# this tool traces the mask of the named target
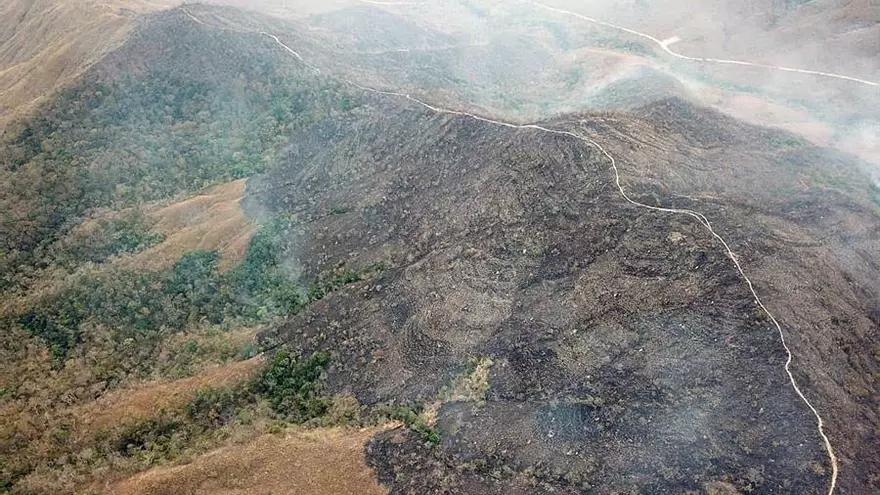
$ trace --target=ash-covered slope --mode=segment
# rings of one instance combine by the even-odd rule
[[[289,264],[311,275],[343,266],[362,267],[381,262],[388,268],[379,279],[346,290],[315,304],[264,339],[309,352],[324,348],[335,355],[327,380],[334,393],[354,394],[363,404],[418,403],[435,412],[440,444],[432,448],[416,433],[391,432],[376,439],[367,454],[393,493],[620,492],[679,493],[688,490],[732,489],[782,493],[824,493],[831,469],[811,412],[792,389],[783,367],[787,357],[775,328],[754,303],[746,285],[717,242],[690,217],[656,213],[627,204],[618,193],[608,161],[583,141],[533,130],[510,129],[468,118],[439,115],[386,97],[367,95],[350,117],[316,126],[293,141],[284,164],[262,180],[251,181],[249,209],[260,215],[291,214]],[[841,442],[840,456],[852,460],[872,444],[870,437]],[[723,233],[749,217],[730,218],[716,202],[709,209]],[[853,469],[840,482],[857,493],[872,482]],[[687,129],[677,125],[651,138],[687,137]],[[692,198],[670,194],[661,201],[699,208]],[[679,111],[725,122],[705,111],[673,102]],[[679,155],[686,164],[698,164],[699,143]],[[848,367],[843,362],[823,363],[813,355],[798,365]],[[763,155],[763,144],[758,152],[736,145],[727,156]],[[807,383],[806,394],[815,399],[827,390]],[[830,404],[817,399],[827,417],[836,414]],[[781,139],[785,136],[748,128],[751,132]],[[614,134],[606,129],[599,137],[604,141]],[[579,127],[565,120],[551,125]],[[871,335],[854,337],[867,345]],[[870,412],[854,405],[856,416]],[[876,462],[861,456],[862,467]],[[599,128],[603,119],[587,116]],[[760,215],[779,214],[772,207]],[[744,132],[729,124],[729,133]]]

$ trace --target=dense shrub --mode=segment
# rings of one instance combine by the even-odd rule
[[[143,451],[151,451],[160,453],[165,457],[170,456],[175,436],[186,426],[172,414],[162,413],[156,418],[137,423],[125,428],[115,441],[112,449],[126,456],[132,456]]]
[[[422,405],[416,404],[403,405],[397,404],[379,406],[376,413],[378,416],[401,422],[410,429],[417,433],[427,442],[434,444],[439,444],[441,440],[440,432],[429,425],[425,418]]]
[[[317,352],[302,360],[298,360],[286,350],[280,350],[275,356],[271,364],[259,377],[256,383],[255,390],[267,398],[275,412],[292,421],[301,423],[320,416],[326,412],[331,403],[330,399],[321,395],[318,379],[329,362],[329,355],[325,352]]]

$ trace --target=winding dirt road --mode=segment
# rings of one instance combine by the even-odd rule
[[[762,64],[753,62],[735,60],[687,56],[672,50],[668,47],[681,39],[676,36],[662,41],[651,35],[574,12],[549,6],[536,2],[529,2],[534,6],[552,12],[568,15],[599,25],[622,31],[651,41],[657,45],[666,53],[678,59],[692,61],[719,64],[744,66],[826,77],[840,79],[880,88],[880,82],[863,79],[845,75],[820,71]]]
[[[381,50],[367,51],[354,51],[348,52],[357,55],[381,55],[395,53],[422,53],[460,50],[466,48],[472,48],[485,47],[490,45],[489,42],[475,42],[473,43],[466,43],[458,45],[450,45],[434,47],[406,48],[397,48]]]
[[[532,6],[555,13],[572,16],[585,21],[631,34],[648,40],[660,47],[664,52],[675,58],[689,61],[729,65],[735,65],[759,68],[845,80],[875,87],[880,87],[880,82],[839,74],[815,70],[786,67],[738,60],[688,56],[672,50],[669,46],[681,40],[677,35],[665,40],[661,40],[649,34],[571,11],[554,7],[534,1],[526,1]],[[406,6],[419,6],[428,4],[430,2],[397,2],[369,0],[357,0],[363,3],[387,7]]]
[[[626,192],[621,182],[621,176],[615,158],[600,144],[589,137],[569,131],[549,128],[536,124],[519,124],[483,117],[470,113],[432,105],[408,94],[367,87],[347,79],[340,80],[361,90],[381,95],[407,99],[435,113],[459,116],[491,124],[514,129],[531,130],[570,137],[594,147],[608,159],[614,174],[616,187],[623,198],[632,205],[653,211],[690,216],[699,222],[723,247],[726,253],[747,285],[757,304],[770,319],[778,332],[782,346],[788,355],[784,368],[793,389],[815,416],[818,431],[822,439],[832,468],[832,472],[828,494],[833,495],[835,490],[839,473],[838,461],[831,443],[824,430],[825,423],[821,415],[800,389],[790,369],[793,358],[793,354],[787,344],[781,325],[760,299],[751,280],[745,272],[737,257],[726,240],[715,231],[707,217],[698,211],[688,209],[666,208],[639,202],[631,198]],[[265,32],[247,31],[237,31],[267,36],[302,63],[316,72],[321,72],[318,68],[305,61],[301,55],[279,40],[277,36]],[[586,18],[587,20],[616,28],[651,39],[663,47],[668,52],[681,58],[705,61],[714,61],[711,59],[698,59],[677,55],[665,46],[674,42],[674,38],[663,42],[647,35],[599,21]],[[809,73],[836,77],[874,85],[878,83],[848,77],[811,71],[805,71]],[[182,11],[195,22],[203,26],[214,27],[198,19],[181,6]],[[806,72],[796,69],[787,69],[769,66],[765,67],[798,72]],[[586,17],[574,13],[566,12],[579,17]],[[740,65],[756,65],[744,62]],[[218,27],[218,29],[231,29]]]

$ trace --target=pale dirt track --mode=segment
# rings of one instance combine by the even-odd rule
[[[666,53],[678,59],[699,62],[719,64],[744,66],[825,77],[840,79],[880,88],[880,82],[872,81],[845,75],[814,70],[777,66],[745,61],[687,56],[672,50],[669,46],[679,40],[676,36],[662,41],[651,35],[577,13],[549,6],[536,2],[530,2],[535,6],[542,9],[561,14],[568,15],[599,25],[622,31],[651,41],[657,45]]]

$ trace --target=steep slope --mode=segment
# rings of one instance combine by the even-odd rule
[[[4,213],[0,226],[4,250],[2,288],[26,287],[32,275],[25,268],[39,259],[52,256],[52,245],[95,208],[131,206],[196,190],[264,170],[296,127],[346,111],[346,94],[337,82],[320,79],[288,58],[266,37],[255,35],[230,37],[222,32],[195,25],[179,10],[143,22],[123,47],[109,55],[33,117],[10,127],[4,135],[1,203]]]
[[[239,179],[268,168],[298,129],[352,110],[349,95],[336,81],[314,76],[264,36],[231,36],[193,24],[180,9],[140,19],[126,42],[28,118],[10,124],[1,139],[0,234],[0,320],[3,360],[0,441],[0,487],[70,494],[105,468],[119,476],[181,452],[142,439],[151,425],[186,425],[182,450],[215,447],[222,436],[216,430],[238,416],[211,417],[214,402],[235,399],[237,408],[262,419],[268,414],[257,405],[266,395],[248,381],[240,394],[199,397],[206,417],[195,421],[190,403],[176,404],[172,412],[156,411],[136,423],[91,429],[77,411],[120,388],[135,390],[153,381],[169,381],[201,373],[207,367],[229,364],[259,353],[251,339],[261,326],[306,302],[304,287],[289,279],[273,250],[271,229],[259,232],[237,207],[245,186]],[[96,455],[86,458],[69,456],[85,448]],[[135,453],[155,447],[159,453]]]
[[[423,403],[442,438],[438,448],[426,448],[420,435],[379,437],[370,449],[371,460],[394,493],[456,492],[485,493],[595,490],[598,494],[626,490],[673,493],[727,484],[739,489],[813,494],[826,491],[830,468],[810,410],[793,391],[783,368],[786,358],[776,330],[755,305],[746,285],[710,234],[690,218],[647,212],[621,200],[605,157],[579,140],[528,129],[514,130],[464,117],[436,115],[412,105],[391,113],[379,100],[368,124],[351,118],[319,126],[293,142],[287,164],[250,188],[251,208],[294,217],[289,253],[293,263],[315,273],[334,266],[360,266],[382,260],[390,267],[379,280],[316,304],[267,339],[310,351],[327,348],[337,355],[328,374],[329,387],[370,404],[391,401]],[[791,213],[803,200],[775,203],[762,194],[777,194],[779,185],[744,182],[760,167],[778,177],[796,153],[805,172],[825,170],[827,155],[788,136],[735,123],[677,100],[643,110],[656,129],[638,132],[642,142],[681,140],[667,169],[632,153],[614,134],[635,116],[585,116],[588,131],[619,155],[627,189],[643,201],[705,210],[719,231],[731,234],[748,270],[769,283],[785,283],[789,268],[805,280],[852,277],[848,264],[835,265],[823,251],[793,251],[784,265],[750,264],[759,254],[793,249],[773,231],[815,235]],[[877,460],[870,455],[877,418],[863,392],[874,386],[858,377],[873,366],[869,350],[877,329],[870,316],[878,295],[869,290],[853,298],[832,288],[822,293],[835,317],[858,313],[857,329],[837,321],[816,332],[793,312],[805,310],[798,294],[769,291],[770,307],[781,310],[797,357],[795,374],[832,426],[830,433],[846,466],[840,486],[859,494],[876,482],[864,475]],[[861,183],[846,195],[808,195],[826,211],[862,221],[861,234],[841,233],[861,257],[877,243],[877,213]],[[696,200],[671,178],[658,189],[652,171],[666,171],[674,178],[692,167],[702,171],[704,158],[712,158],[712,174],[733,185],[726,197],[700,183],[711,196]],[[483,395],[463,399],[448,391],[482,359],[492,363]],[[829,338],[846,340],[851,357],[829,356]],[[860,180],[851,160],[839,156],[841,177]],[[724,145],[693,134],[705,124]],[[739,186],[758,195],[752,203],[738,195]],[[578,121],[550,125],[580,129]]]
[[[102,56],[120,45],[130,32],[131,24],[137,14],[171,6],[175,2],[159,0],[113,0],[99,3],[83,0],[66,1],[48,0],[10,0],[0,5],[0,105],[0,131],[10,121],[31,111],[43,100],[73,80]]]
[[[133,24],[139,15],[173,7],[181,3],[173,0],[106,0],[99,2],[88,0],[9,0],[0,5],[0,112],[0,131],[11,121],[26,115],[74,80],[103,56],[123,44],[131,32]],[[358,2],[351,0],[333,0],[319,3],[302,1],[280,1],[243,2],[232,0],[211,0],[208,4],[235,5],[243,8],[258,9],[273,15],[295,18],[318,12],[350,7]]]

